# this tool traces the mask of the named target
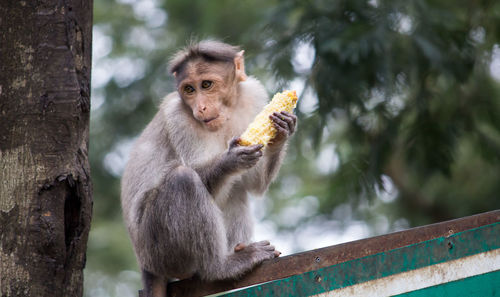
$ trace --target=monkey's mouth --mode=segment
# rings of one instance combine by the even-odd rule
[[[214,117],[206,119],[203,120],[204,123],[207,124],[218,118],[220,116],[215,116],[217,117]]]

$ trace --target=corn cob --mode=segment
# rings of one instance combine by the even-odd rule
[[[277,132],[272,123],[269,117],[273,112],[277,112],[286,111],[291,113],[296,106],[298,98],[297,99],[296,91],[285,91],[281,93],[278,92],[274,95],[270,103],[265,106],[261,112],[257,115],[252,123],[248,127],[245,132],[241,135],[239,144],[245,146],[259,144],[266,146],[273,139]]]

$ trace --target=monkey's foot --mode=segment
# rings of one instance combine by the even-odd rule
[[[269,241],[265,240],[266,241],[261,241],[252,243],[248,245],[245,245],[241,243],[237,245],[234,249],[236,253],[243,254],[249,254],[249,257],[253,258],[256,263],[259,263],[265,260],[272,259],[278,257],[282,252],[277,251],[273,245],[271,245]]]
[[[234,252],[238,252],[244,250],[244,249],[246,246],[246,245],[242,243],[239,243],[235,246],[234,251]]]

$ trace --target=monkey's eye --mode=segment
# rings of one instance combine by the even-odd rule
[[[188,94],[190,94],[194,92],[195,90],[191,85],[188,85],[184,86],[184,92]]]
[[[211,87],[213,84],[213,82],[208,80],[204,80],[201,85],[203,89],[207,89]]]

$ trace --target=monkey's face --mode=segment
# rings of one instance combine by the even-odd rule
[[[238,83],[234,78],[234,69],[230,67],[225,63],[218,62],[212,63],[201,61],[190,62],[177,77],[178,92],[183,100],[191,109],[194,118],[210,131],[216,131],[223,126],[229,117],[228,109],[235,97]]]

